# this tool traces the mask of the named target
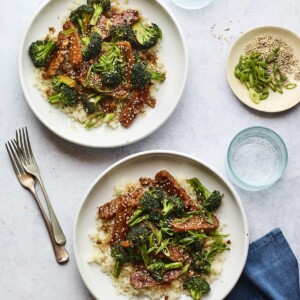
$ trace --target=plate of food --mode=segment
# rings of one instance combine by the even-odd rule
[[[294,33],[289,30],[278,27],[269,26],[256,28],[245,33],[234,43],[229,54],[227,62],[227,78],[232,90],[239,100],[248,106],[256,110],[260,111],[273,113],[287,110],[298,104],[300,100],[300,87],[299,83],[300,77],[300,38]]]
[[[187,70],[187,57],[185,41],[181,30],[177,22],[164,4],[156,0],[132,0],[128,1],[92,0],[85,1],[77,0],[52,0],[45,2],[35,15],[23,38],[19,54],[19,74],[24,95],[31,109],[41,122],[56,134],[69,141],[86,146],[103,148],[123,146],[137,141],[149,135],[161,126],[173,112],[179,102],[185,85]]]
[[[220,300],[225,298],[237,281],[243,269],[247,258],[249,237],[246,217],[242,203],[230,183],[209,166],[195,158],[177,152],[163,151],[148,151],[129,156],[114,164],[101,174],[90,187],[82,203],[75,221],[73,247],[78,268],[84,282],[95,298],[100,299],[167,299],[209,299]]]

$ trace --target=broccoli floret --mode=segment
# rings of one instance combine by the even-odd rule
[[[192,231],[188,231],[180,236],[177,243],[184,246],[188,246],[188,250],[191,252],[198,252],[202,251],[204,239],[207,237],[206,234]]]
[[[118,65],[115,68],[102,74],[102,83],[108,87],[110,88],[114,88],[118,86],[122,83],[124,75],[124,70],[122,66]]]
[[[162,189],[151,186],[149,188],[149,194],[151,194],[151,196],[161,202],[162,202],[162,201],[166,195],[164,191]]]
[[[193,178],[193,179],[188,180],[188,182],[193,188],[197,195],[197,198],[203,200],[203,207],[209,211],[210,212],[212,212],[218,209],[221,204],[222,198],[223,196],[219,193],[221,192],[214,190],[216,191],[210,192],[197,178]]]
[[[34,42],[30,45],[30,46],[28,51],[34,66],[38,68],[45,67],[47,63],[49,55],[54,51],[55,45],[53,41],[51,40],[47,41],[43,41],[39,40]]]
[[[60,104],[64,107],[68,106],[72,106],[76,104],[77,102],[77,93],[75,89],[68,86],[64,84],[65,85],[61,85],[58,90],[59,92],[58,94],[51,96],[47,99],[53,104]]]
[[[128,240],[132,243],[133,247],[134,247],[138,248],[145,264],[146,265],[150,264],[149,263],[149,257],[147,252],[148,250],[146,244],[149,238],[150,234],[149,230],[147,228],[140,226],[131,227],[127,235],[127,240]]]
[[[115,259],[115,263],[113,275],[117,278],[119,277],[122,268],[124,263],[130,261],[130,258],[124,248],[119,244],[115,245],[117,246],[112,246],[111,249],[111,254],[114,259]]]
[[[202,295],[210,292],[210,287],[207,281],[203,278],[199,276],[193,276],[191,277],[186,277],[184,281],[183,288],[189,290],[190,293],[193,300],[197,300],[201,299]]]
[[[151,193],[151,191],[147,192],[145,192],[143,197],[140,201],[140,204],[141,208],[137,209],[133,215],[131,217],[127,223],[131,226],[135,225],[145,220],[149,219],[150,215],[148,214],[150,213],[155,209],[161,208],[162,206],[160,199],[161,198],[157,199],[158,194],[156,194],[153,189]],[[148,213],[147,215],[141,216],[144,213]]]
[[[192,266],[194,270],[200,273],[205,274],[209,274],[211,271],[211,265],[213,260],[217,254],[230,249],[225,243],[221,242],[215,242],[210,249],[205,251],[202,253],[200,252],[194,253],[193,257]]]
[[[59,92],[62,86],[65,85],[71,88],[74,88],[76,86],[76,82],[71,78],[65,75],[58,75],[52,79],[52,86],[55,91]]]
[[[102,13],[107,14],[111,9],[111,4],[110,0],[88,0],[87,3],[89,5],[93,7],[94,11],[93,16],[92,16],[90,21],[90,25],[96,25]]]
[[[87,114],[91,114],[95,112],[99,109],[99,105],[98,104],[100,100],[104,97],[103,95],[87,94],[81,94],[80,97],[80,99],[82,103],[84,109]]]
[[[132,70],[132,78],[131,83],[132,81],[132,87],[134,90],[138,90],[142,89],[148,85],[149,83],[150,85],[151,80],[164,81],[165,79],[165,74],[155,71],[148,69],[146,64],[140,61],[138,61],[133,65]]]
[[[88,26],[90,22],[92,16],[94,12],[94,10],[92,6],[88,5],[80,5],[76,10],[72,11],[69,17],[72,22],[77,25],[82,32],[85,33],[88,31]]]
[[[94,30],[88,38],[87,36],[82,39],[83,47],[83,52],[82,50],[84,60],[86,60],[87,61],[100,54],[102,49],[102,43],[103,41],[101,35],[97,32],[95,31]]]
[[[162,40],[162,32],[160,28],[155,24],[148,25],[144,25],[140,22],[138,22],[134,24],[132,28],[135,34],[135,36],[137,43],[136,43],[139,48],[144,49],[149,49],[156,45],[161,38]]]
[[[183,266],[182,262],[175,262],[166,264],[162,261],[157,259],[154,259],[151,264],[147,267],[147,269],[151,275],[156,281],[161,282],[163,281],[163,277],[165,272],[171,269],[175,269],[180,268]]]
[[[156,198],[156,194],[152,191],[148,191],[150,192],[145,192],[143,197],[140,201],[140,204],[143,211],[149,212],[153,210],[153,209],[157,209],[162,207],[161,199]]]
[[[165,216],[169,215],[171,213],[179,217],[184,213],[185,209],[184,203],[183,202],[180,198],[174,196],[165,198],[164,199],[162,203],[163,203],[163,207],[162,214]]]
[[[149,220],[154,223],[157,224],[161,221],[163,217],[160,210],[155,209],[151,211],[150,210],[149,216]]]
[[[125,74],[124,65],[121,53],[119,48],[114,44],[105,44],[105,47],[107,47],[106,52],[99,57],[99,63],[94,64],[92,69],[95,72],[101,73],[101,80],[103,84],[111,88],[114,88],[122,83]]]
[[[135,36],[133,31],[130,25],[128,24],[118,24],[120,25],[115,25],[111,26],[110,30],[110,34],[112,41],[112,42],[123,41],[129,41],[130,43],[134,43],[135,41]]]

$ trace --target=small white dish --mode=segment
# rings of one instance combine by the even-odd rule
[[[93,252],[93,244],[88,234],[96,230],[96,222],[95,218],[98,207],[111,199],[116,185],[138,180],[140,176],[152,177],[159,171],[163,169],[167,170],[176,177],[185,178],[199,177],[208,186],[218,190],[225,194],[223,203],[217,213],[220,222],[224,224],[224,232],[229,233],[231,242],[231,250],[227,253],[222,272],[219,277],[211,286],[211,293],[205,296],[205,300],[220,300],[224,299],[234,286],[239,278],[244,267],[247,258],[249,238],[248,235],[248,228],[244,209],[241,200],[229,182],[212,168],[206,164],[193,157],[173,151],[148,151],[135,154],[123,159],[109,167],[93,182],[86,195],[81,205],[75,221],[73,237],[73,246],[76,262],[81,276],[87,287],[96,299],[128,299],[127,297],[118,295],[108,275],[102,272],[99,265],[87,263],[89,258]],[[191,299],[183,295],[180,299]]]
[[[155,109],[148,108],[145,117],[139,116],[134,122],[130,128],[126,129],[120,126],[118,129],[114,130],[106,126],[90,130],[85,129],[82,125],[71,120],[68,116],[49,104],[34,85],[34,68],[28,54],[28,49],[31,43],[46,36],[48,32],[48,27],[53,27],[57,30],[61,30],[62,26],[62,22],[70,13],[69,7],[73,2],[70,0],[47,0],[40,8],[34,16],[24,35],[19,52],[19,74],[22,88],[26,99],[30,107],[34,113],[43,124],[60,137],[77,144],[99,148],[107,148],[123,146],[133,143],[142,139],[154,132],[168,119],[175,109],[181,97],[185,84],[187,73],[187,56],[186,45],[182,31],[177,21],[162,2],[157,0],[130,0],[129,4],[125,4],[125,0],[120,1],[125,7],[138,9],[151,22],[158,24],[163,32],[163,40],[159,51],[159,55],[164,62],[165,68],[167,71],[167,79],[160,87],[156,95],[157,104]]]
[[[300,100],[300,83],[291,78],[291,81],[297,83],[298,86],[292,90],[284,89],[284,94],[275,93],[270,90],[270,94],[268,98],[256,105],[251,99],[248,91],[245,85],[244,85],[235,77],[234,72],[235,67],[238,63],[241,55],[244,54],[244,50],[251,40],[260,35],[272,35],[281,37],[286,43],[292,47],[296,57],[300,60],[300,39],[298,35],[286,29],[278,27],[267,26],[253,29],[241,35],[233,45],[230,51],[227,61],[227,78],[233,92],[239,100],[248,106],[256,110],[271,113],[279,112],[287,110],[298,104]]]

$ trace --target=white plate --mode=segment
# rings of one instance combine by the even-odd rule
[[[241,55],[244,54],[244,50],[251,40],[260,35],[272,35],[281,37],[289,45],[293,48],[295,56],[300,60],[300,40],[298,36],[292,32],[286,29],[278,27],[269,26],[267,27],[260,27],[249,31],[241,36],[233,45],[229,54],[227,62],[227,78],[232,90],[239,100],[248,106],[256,110],[260,111],[273,113],[287,110],[298,104],[300,100],[300,84],[291,77],[291,82],[294,82],[298,84],[297,88],[290,90],[284,89],[284,94],[275,93],[270,90],[270,95],[266,100],[262,101],[258,104],[255,104],[251,99],[248,91],[245,85],[244,85],[235,77],[234,72],[235,67],[238,63]]]
[[[93,246],[88,233],[96,230],[96,222],[95,217],[98,207],[113,197],[114,186],[131,181],[135,181],[142,176],[147,176],[152,177],[159,171],[163,169],[167,170],[176,177],[188,178],[197,177],[201,179],[209,188],[220,190],[225,196],[222,204],[217,214],[222,222],[228,224],[223,230],[230,234],[230,239],[232,242],[231,249],[227,255],[220,278],[211,285],[211,293],[202,299],[219,300],[224,299],[236,283],[243,269],[246,260],[248,249],[248,230],[246,218],[243,206],[237,194],[234,190],[230,183],[209,166],[192,157],[177,152],[163,151],[149,151],[136,154],[128,157],[116,163],[103,172],[95,181],[90,188],[81,206],[75,222],[73,246],[75,257],[80,274],[87,287],[94,296],[98,299],[128,299],[123,296],[118,296],[109,276],[101,272],[99,265],[87,263],[89,257],[93,251]],[[188,298],[182,295],[182,299]]]
[[[163,32],[163,37],[162,46],[159,52],[159,56],[163,59],[167,73],[167,80],[161,85],[156,97],[157,101],[157,105],[155,109],[148,108],[146,117],[138,117],[134,122],[130,128],[126,129],[122,127],[116,130],[103,126],[99,128],[91,130],[87,130],[80,124],[72,121],[69,117],[48,103],[42,96],[33,83],[34,79],[33,66],[28,54],[28,48],[33,41],[43,38],[48,32],[48,28],[52,26],[61,31],[62,26],[62,22],[69,14],[69,8],[72,0],[52,0],[45,3],[38,11],[35,15],[24,36],[19,53],[19,73],[23,92],[28,103],[32,110],[42,123],[59,136],[69,141],[86,146],[102,148],[115,147],[126,145],[142,139],[151,134],[165,122],[175,109],[181,97],[185,85],[187,70],[187,55],[185,41],[181,30],[177,22],[166,7],[160,1],[154,0],[130,0],[126,7],[136,8],[142,11],[143,16],[147,17],[149,21],[158,24],[161,28]]]

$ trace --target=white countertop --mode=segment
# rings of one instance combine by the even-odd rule
[[[183,97],[172,117],[158,130],[148,138],[130,146],[109,150],[91,149],[71,144],[56,136],[41,124],[31,111],[22,94],[18,76],[17,61],[17,54],[21,37],[34,12],[43,0],[28,1],[12,0],[3,2],[0,15],[0,31],[2,38],[0,61],[0,86],[1,94],[0,127],[0,159],[2,168],[0,174],[1,189],[0,196],[0,289],[1,299],[92,299],[84,285],[77,270],[72,249],[73,225],[76,213],[86,191],[94,179],[107,167],[123,157],[140,151],[154,149],[169,149],[184,152],[195,156],[211,165],[223,174],[226,174],[226,153],[230,141],[237,132],[249,126],[258,125],[269,127],[279,133],[286,143],[289,153],[289,164],[284,176],[272,187],[262,192],[249,192],[236,188],[244,204],[249,223],[251,242],[276,227],[281,228],[296,256],[300,261],[300,246],[298,232],[300,225],[300,143],[299,135],[300,117],[300,105],[284,113],[269,115],[250,110],[238,101],[232,93],[227,83],[225,73],[225,64],[230,45],[240,34],[252,28],[264,25],[279,25],[300,34],[299,20],[300,6],[298,0],[238,0],[217,0],[209,6],[199,11],[188,11],[175,7],[170,0],[164,1],[177,18],[183,29],[187,42],[190,62],[187,83]],[[22,126],[27,126],[30,132],[35,155],[38,162],[51,200],[68,240],[67,245],[71,258],[67,265],[61,266],[55,262],[48,236],[40,214],[31,195],[19,185],[9,162],[4,143],[14,137],[15,130]]]

